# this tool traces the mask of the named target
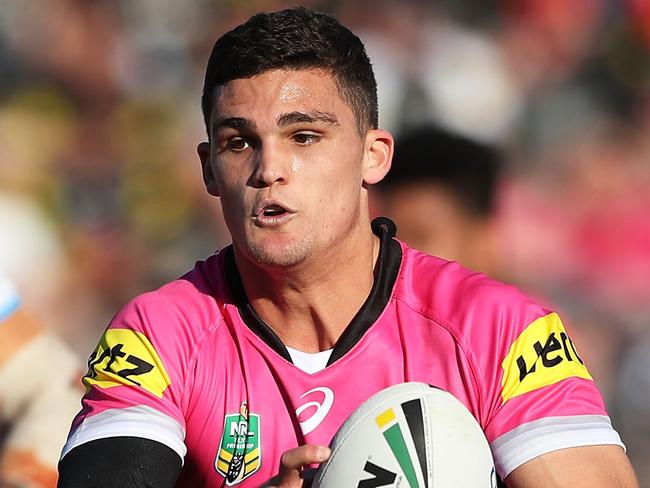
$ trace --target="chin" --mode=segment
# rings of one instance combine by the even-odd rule
[[[271,267],[289,267],[297,265],[303,262],[308,256],[310,247],[305,240],[300,242],[286,243],[250,243],[247,246],[248,251],[253,260],[259,264]]]

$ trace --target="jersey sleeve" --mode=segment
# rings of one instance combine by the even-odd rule
[[[82,401],[82,409],[75,418],[67,441],[63,449],[62,457],[79,445],[95,440],[111,437],[136,437],[153,440],[171,448],[183,459],[186,452],[184,410],[183,401],[186,388],[191,388],[191,376],[188,371],[197,334],[190,325],[199,320],[185,312],[193,305],[178,306],[179,299],[159,291],[140,296],[119,312],[109,325],[88,360],[88,369],[83,381],[86,391]]]
[[[511,287],[504,286],[491,289],[485,302],[479,304],[476,310],[487,324],[476,324],[469,347],[479,368],[480,394],[487,406],[481,420],[493,453],[497,470],[502,478],[527,461],[548,452],[565,448],[604,444],[616,444],[624,447],[618,434],[612,427],[603,399],[558,314],[538,306]]]

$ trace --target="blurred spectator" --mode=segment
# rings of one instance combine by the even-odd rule
[[[457,260],[466,267],[492,274],[496,274],[494,225],[495,200],[502,164],[499,153],[495,148],[481,144],[432,126],[424,126],[404,133],[396,142],[392,168],[384,180],[377,186],[378,196],[377,211],[390,217],[398,224],[398,237],[421,251],[453,260]]]
[[[0,265],[1,272],[9,278],[22,290],[29,290],[23,294],[23,299],[29,308],[33,309],[40,320],[49,320],[55,316],[58,309],[58,300],[64,274],[67,272],[68,266],[63,247],[54,227],[47,217],[33,201],[23,196],[0,191]]]
[[[64,85],[77,99],[96,104],[110,103],[118,93],[113,72],[113,61],[120,34],[120,28],[113,2],[97,0],[91,2],[76,0],[51,0],[45,10],[39,0],[10,0],[3,3],[2,16],[8,42],[13,51],[28,63],[34,75]]]
[[[559,287],[572,290],[573,295],[596,298],[600,305],[619,312],[628,321],[650,312],[650,284],[646,278],[650,270],[650,221],[647,216],[650,209],[650,180],[647,175],[649,160],[639,161],[643,150],[625,127],[608,120],[595,122],[573,131],[569,139],[557,139],[540,151],[539,159],[530,170],[505,184],[501,200],[499,229],[505,248],[503,265],[513,276],[519,276],[527,286],[550,289]],[[517,270],[530,271],[527,276]]]
[[[502,36],[504,51],[512,64],[512,72],[517,78],[525,94],[529,96],[539,89],[549,85],[555,85],[571,77],[591,54],[607,8],[607,0],[575,0],[568,2],[561,0],[499,0],[500,5]]]
[[[31,488],[55,488],[57,479],[57,462],[70,424],[74,415],[79,408],[82,392],[80,378],[83,373],[82,364],[59,338],[39,325],[21,306],[17,290],[9,280],[0,274],[0,423],[6,427],[0,455],[0,486]]]
[[[344,13],[354,22],[355,31],[360,32],[373,63],[377,76],[381,126],[396,132],[431,122],[481,141],[498,141],[506,138],[521,107],[520,95],[506,64],[506,60],[494,39],[482,32],[464,27],[438,8],[436,3],[411,1],[404,1],[397,10],[391,1],[372,2],[372,16],[358,14],[367,4],[362,2],[351,4]]]

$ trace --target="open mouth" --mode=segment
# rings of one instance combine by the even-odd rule
[[[279,205],[274,205],[276,204],[268,206],[263,208],[262,215],[266,217],[274,217],[282,215],[288,213],[286,209]]]
[[[257,223],[257,225],[278,225],[284,222],[288,218],[295,214],[294,210],[283,205],[275,201],[267,200],[256,206],[254,213],[254,219]]]

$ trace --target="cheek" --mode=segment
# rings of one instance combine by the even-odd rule
[[[244,197],[243,192],[237,191],[237,187],[226,186],[221,189],[221,203],[223,208],[224,214],[233,215],[241,214],[244,210]]]
[[[221,179],[218,182],[219,193],[222,212],[226,221],[231,225],[237,225],[237,223],[245,213],[246,207],[244,197],[244,193],[241,189],[241,186]]]
[[[325,187],[328,194],[329,198],[346,197],[351,193],[359,193],[363,183],[360,159],[356,157],[352,157],[349,153],[340,152],[336,151],[325,158],[319,160],[317,164],[313,166],[314,170],[312,177],[314,181],[320,182],[320,186]]]
[[[356,176],[347,171],[329,171],[315,176],[313,180],[315,183],[308,186],[310,193],[320,201],[331,204],[333,203],[339,206],[358,198],[360,190],[360,184]]]
[[[236,164],[220,163],[216,167],[214,172],[216,181],[223,200],[229,200],[236,199],[239,194],[242,187],[242,182],[245,177],[240,172]]]

